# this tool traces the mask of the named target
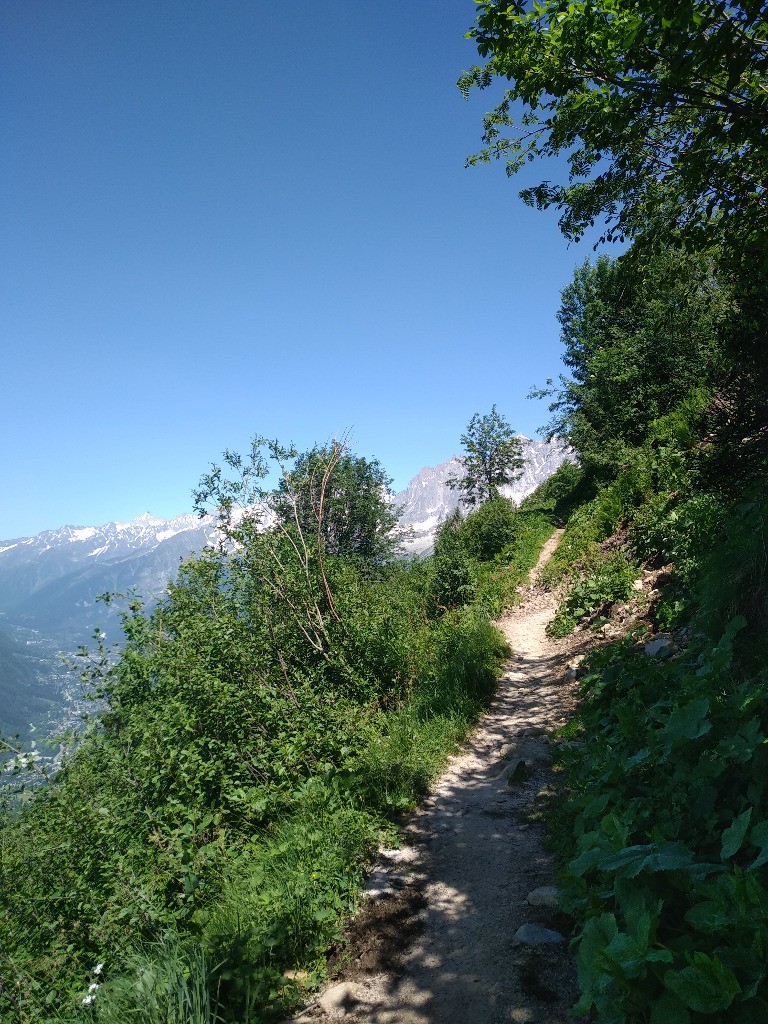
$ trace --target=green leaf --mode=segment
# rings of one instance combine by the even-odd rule
[[[726,927],[732,922],[732,915],[724,903],[713,900],[707,900],[697,904],[686,913],[685,920],[697,931],[707,933],[717,932]]]
[[[760,852],[753,862],[749,865],[750,869],[755,869],[768,862],[768,821],[762,821],[754,826],[750,833],[750,842],[755,846],[760,847]]]
[[[645,971],[645,965],[648,958],[647,944],[643,943],[624,933],[620,933],[609,943],[604,952],[604,956],[612,961],[620,970],[624,977],[632,979],[641,977]]]
[[[724,860],[734,856],[738,852],[742,845],[749,825],[753,808],[750,807],[735,819],[735,821],[724,832],[722,837],[721,858]]]
[[[590,919],[585,924],[577,950],[577,969],[580,985],[583,995],[578,1005],[585,1007],[583,1012],[587,1012],[592,1002],[593,995],[604,973],[604,954],[607,947],[619,935],[615,915],[606,913]]]
[[[608,872],[615,872],[619,878],[635,878],[641,871],[656,872],[675,870],[689,867],[693,861],[693,853],[681,843],[663,843],[638,845],[627,847],[616,854],[608,855],[601,859],[598,865],[601,870]]]
[[[665,992],[653,1005],[651,1009],[650,1024],[689,1024],[690,1016],[687,1009],[677,996],[670,992]]]
[[[664,984],[671,991],[690,1009],[700,1013],[711,1013],[728,1008],[736,997],[742,990],[733,972],[715,956],[711,958],[702,952],[694,952],[692,958],[692,963],[687,967],[679,971],[671,970],[664,975]]]
[[[694,700],[682,707],[673,710],[666,725],[661,734],[668,746],[681,739],[691,740],[699,738],[710,731],[712,725],[706,720],[709,712],[709,698],[702,697]]]

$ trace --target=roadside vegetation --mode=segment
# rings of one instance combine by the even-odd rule
[[[414,563],[397,559],[396,517],[387,498],[388,478],[378,463],[356,457],[339,443],[305,452],[257,438],[247,457],[230,453],[200,481],[197,506],[218,516],[222,544],[185,563],[162,601],[151,611],[129,598],[124,615],[125,643],[117,658],[99,645],[82,655],[84,686],[103,703],[57,776],[29,793],[7,786],[0,826],[0,896],[4,934],[0,951],[0,1017],[11,1022],[253,1022],[279,1019],[322,975],[326,952],[357,903],[363,871],[381,842],[396,842],[396,818],[422,795],[485,705],[508,649],[489,619],[508,603],[552,528],[546,513],[517,511],[498,496],[443,527],[434,556]]]

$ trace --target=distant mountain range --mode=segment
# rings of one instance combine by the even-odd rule
[[[181,560],[216,541],[215,520],[190,514],[163,521],[146,513],[130,522],[91,526],[66,526],[30,537],[0,541],[0,728],[18,727],[22,720],[43,722],[44,714],[73,700],[72,677],[55,662],[56,651],[71,652],[88,643],[97,625],[106,631],[110,641],[119,639],[119,607],[97,602],[101,594],[135,592],[149,604],[157,600],[176,573]],[[461,462],[455,457],[436,467],[424,467],[392,501],[400,511],[404,553],[413,557],[431,550],[438,525],[457,507],[461,493],[446,486],[448,477],[461,474]],[[561,443],[522,439],[526,464],[519,480],[503,492],[518,502],[555,471],[571,454]]]
[[[117,615],[117,611],[96,603],[97,596],[107,592],[126,593],[133,589],[148,601],[158,598],[178,569],[180,561],[213,541],[215,533],[213,521],[190,514],[164,521],[146,513],[131,522],[82,527],[66,526],[27,538],[0,542],[0,621],[42,632],[66,645],[82,643],[89,637],[95,624]]]

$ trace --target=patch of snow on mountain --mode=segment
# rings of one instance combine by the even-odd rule
[[[97,532],[96,527],[86,527],[82,528],[77,528],[72,530],[69,539],[71,542],[78,541],[84,541],[93,537]]]

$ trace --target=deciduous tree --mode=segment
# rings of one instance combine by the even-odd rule
[[[512,483],[519,475],[519,471],[524,464],[521,441],[507,421],[493,405],[490,413],[483,416],[476,413],[470,420],[466,433],[460,436],[466,453],[461,460],[464,471],[463,476],[448,478],[449,487],[460,489],[463,493],[463,501],[470,507],[480,505],[496,496],[500,486]]]
[[[765,252],[768,223],[765,190],[768,183],[768,21],[765,4],[716,0],[647,0],[643,4],[612,0],[541,0],[532,4],[519,0],[485,0],[479,4],[476,27],[470,32],[486,62],[464,74],[459,83],[465,94],[472,86],[486,87],[499,78],[512,82],[499,105],[485,117],[484,148],[468,162],[504,159],[510,175],[534,158],[566,154],[571,174],[567,185],[545,181],[520,193],[526,201],[539,207],[556,206],[561,212],[561,228],[568,237],[577,238],[600,217],[605,217],[605,240],[684,231],[757,242]]]

